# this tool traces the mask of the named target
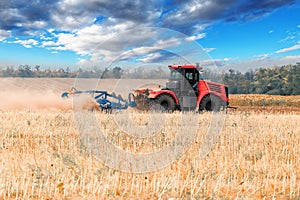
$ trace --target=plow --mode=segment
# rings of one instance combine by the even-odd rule
[[[128,99],[124,99],[119,95],[102,90],[91,90],[79,91],[74,88],[67,92],[62,93],[61,98],[67,98],[84,94],[89,94],[97,104],[90,110],[98,110],[108,112],[112,112],[112,110],[124,110],[130,107],[142,110],[151,110],[168,112],[172,112],[176,110],[183,111],[195,111],[199,112],[206,111],[218,111],[230,108],[229,104],[228,89],[227,85],[206,80],[205,81],[200,72],[202,68],[196,65],[186,64],[188,65],[169,65],[170,73],[169,79],[166,83],[165,87],[161,87],[156,89],[150,88],[142,88],[134,90],[134,92],[128,94]]]

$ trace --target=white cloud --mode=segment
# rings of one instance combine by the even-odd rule
[[[224,58],[223,60],[224,62],[228,62],[235,59],[231,58]]]
[[[48,37],[44,35],[41,35],[40,38],[42,41],[47,41],[52,40],[52,37]]]
[[[154,60],[156,60],[162,57],[162,54],[158,53],[151,53],[149,54],[144,57],[138,60],[144,63],[150,63]]]
[[[256,58],[258,60],[265,60],[270,58],[270,54],[266,53],[266,54],[255,55],[254,58]]]
[[[207,53],[209,53],[217,49],[215,48],[204,48],[204,51]]]
[[[35,46],[39,44],[40,43],[36,40],[32,39],[27,39],[29,40],[17,40],[12,43],[14,43],[23,45],[25,48],[32,48],[32,46]]]
[[[55,42],[53,41],[52,41],[43,41],[41,47],[49,47],[50,46],[51,47],[59,45]]]
[[[158,38],[159,32],[163,32],[168,30],[157,28],[138,28],[134,22],[124,22],[122,23],[112,24],[105,26],[95,24],[83,28],[75,32],[65,32],[53,34],[57,41],[56,42],[46,41],[42,41],[42,46],[49,47],[53,50],[57,51],[60,50],[71,50],[81,56],[89,56],[90,61],[98,63],[100,62],[107,63],[117,60],[126,60],[145,55],[160,50],[171,48],[180,44],[181,41],[177,38],[165,34],[165,38]],[[106,20],[115,23],[113,18]],[[80,63],[90,63],[86,61]]]
[[[205,37],[206,35],[206,33],[202,33],[192,36],[191,36],[187,38],[186,37],[186,41],[193,41],[201,39]]]
[[[291,47],[281,49],[275,52],[278,53],[283,53],[296,50],[300,49],[300,43],[298,44],[297,44]]]
[[[116,51],[122,48],[124,44],[128,43],[132,43],[134,40],[149,39],[146,33],[137,33],[129,35],[125,33],[119,34],[123,32],[132,28],[133,24],[129,22],[125,23],[113,25],[112,23],[110,26],[105,26],[93,25],[85,27],[75,32],[69,33],[58,33],[56,36],[58,45],[65,46],[69,50],[73,51],[80,55],[84,55],[91,54],[99,50],[105,50]],[[121,38],[121,36],[125,37],[127,38]]]
[[[195,32],[202,32],[211,24],[205,23],[207,24],[198,24],[194,25]]]

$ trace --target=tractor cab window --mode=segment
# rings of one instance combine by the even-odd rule
[[[190,70],[186,70],[185,73],[185,77],[188,82],[192,85],[193,85],[197,82],[199,78],[198,76],[199,76],[197,72],[196,73],[195,69],[188,69]]]
[[[193,81],[194,79],[194,73],[192,72],[186,72],[185,76],[188,81]]]
[[[204,80],[203,73],[204,72],[200,72],[199,75],[199,80]]]
[[[182,77],[181,73],[175,70],[172,70],[170,75],[170,79],[173,80],[180,80]]]

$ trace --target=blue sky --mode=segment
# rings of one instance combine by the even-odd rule
[[[148,1],[136,0],[111,1],[99,0],[88,1],[76,0],[56,0],[52,1],[40,0],[27,1],[23,0],[5,0],[0,2],[0,67],[17,66],[24,64],[39,65],[43,68],[54,67],[52,68],[70,67],[75,69],[79,67],[106,66],[112,63],[122,65],[131,66],[188,62],[193,63],[198,62],[205,67],[213,65],[225,70],[233,67],[241,71],[262,67],[270,67],[277,65],[293,64],[300,61],[300,1],[292,0],[258,0],[250,1],[242,0],[238,1],[228,0],[167,0],[163,1],[157,0]]]

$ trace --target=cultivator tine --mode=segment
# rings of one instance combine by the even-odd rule
[[[124,100],[121,95],[119,95],[117,96],[114,91],[113,93],[112,91],[111,96],[119,100],[124,101]]]
[[[112,92],[111,96],[117,98],[116,94],[114,93],[116,92]]]
[[[121,95],[117,95],[119,96],[117,98],[123,101],[124,101],[124,100]]]
[[[78,91],[75,87],[73,87],[70,89],[70,93],[74,93]]]

